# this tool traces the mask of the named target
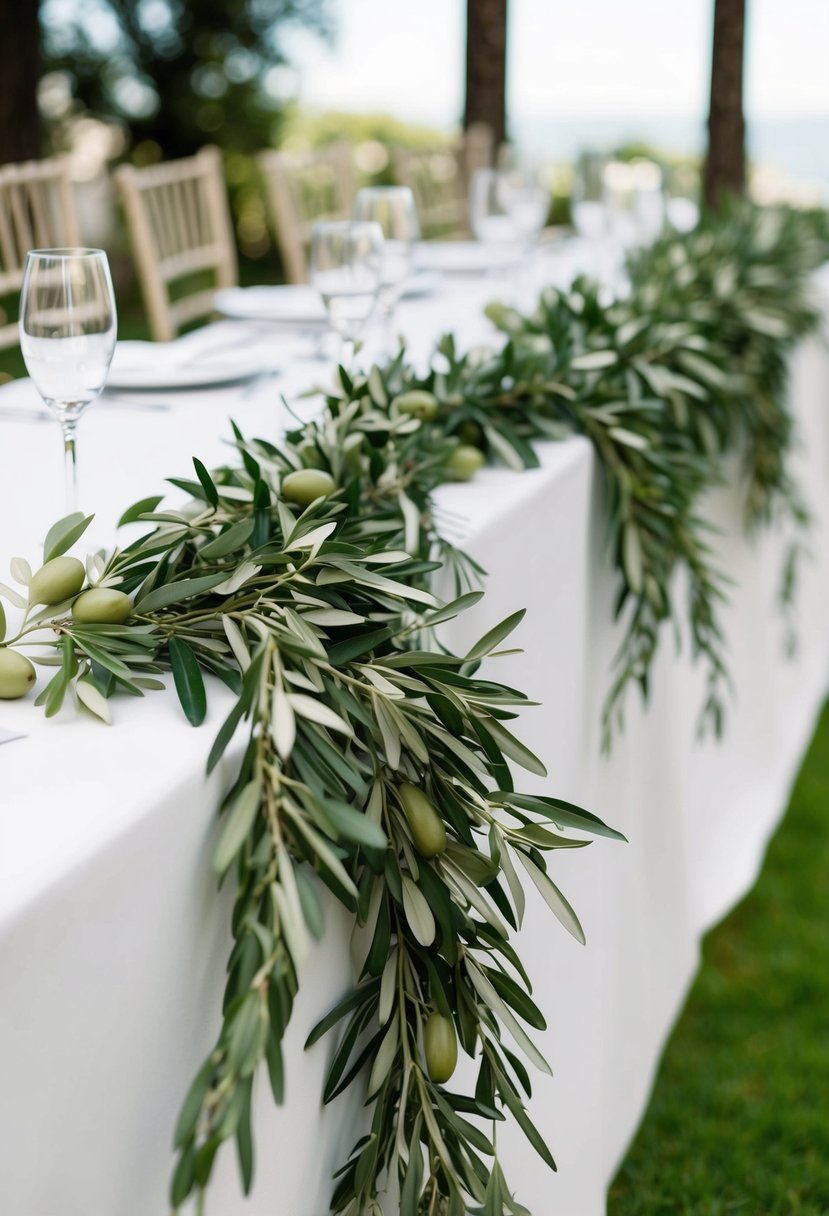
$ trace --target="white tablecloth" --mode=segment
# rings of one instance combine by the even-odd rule
[[[703,679],[665,636],[654,680],[650,713],[630,700],[626,729],[608,761],[599,756],[599,716],[618,635],[610,623],[615,577],[607,552],[602,489],[590,446],[580,439],[541,448],[542,469],[522,474],[487,469],[470,485],[443,488],[440,501],[469,520],[467,548],[489,570],[486,599],[455,628],[462,642],[520,606],[529,610],[517,638],[526,653],[499,661],[498,676],[544,704],[524,715],[521,735],[548,763],[550,778],[523,783],[586,805],[629,836],[629,846],[604,841],[554,858],[554,875],[582,917],[589,943],[583,950],[560,930],[532,891],[520,944],[550,1026],[539,1038],[556,1076],[538,1080],[531,1113],[559,1161],[552,1176],[513,1127],[500,1132],[499,1144],[517,1196],[538,1216],[601,1216],[608,1183],[640,1119],[662,1045],[697,965],[699,936],[749,888],[786,798],[829,679],[829,356],[813,339],[793,359],[792,399],[803,441],[796,467],[815,518],[812,561],[803,571],[798,598],[799,650],[793,661],[783,657],[783,625],[775,605],[784,541],[768,535],[752,546],[742,537],[740,487],[725,488],[709,506],[722,529],[721,560],[737,583],[726,619],[736,697],[722,744],[694,739]],[[210,866],[222,772],[204,780],[205,755],[228,702],[226,690],[216,689],[207,725],[195,731],[184,722],[171,694],[118,702],[112,729],[67,713],[49,723],[28,703],[0,703],[0,727],[24,731],[26,739],[0,746],[0,1212],[5,1216],[165,1216],[171,1136],[181,1097],[215,1036],[228,942],[229,899],[217,898]],[[241,1200],[232,1147],[222,1154],[208,1204],[210,1216],[326,1216],[330,1174],[352,1146],[360,1104],[354,1093],[322,1111],[318,1100],[331,1042],[301,1051],[308,1028],[346,989],[350,973],[347,920],[330,906],[326,937],[306,966],[287,1044],[287,1104],[275,1111],[263,1078],[256,1117],[257,1173],[253,1198]],[[322,374],[319,367],[291,364],[284,383],[180,396],[169,413],[102,404],[90,409],[81,430],[83,503],[98,512],[95,535],[106,540],[123,506],[160,488],[162,476],[185,474],[193,453],[210,463],[222,460],[229,413],[250,433],[272,434],[280,418],[278,390],[302,387]],[[59,441],[53,427],[0,420],[0,578],[13,552],[37,561],[36,543],[61,509]],[[466,343],[486,335],[479,311],[490,285],[468,282],[404,308],[401,325],[422,352],[439,330],[452,327]],[[32,399],[26,382],[0,390],[0,408]]]

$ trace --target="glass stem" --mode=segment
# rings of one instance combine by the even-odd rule
[[[77,510],[78,500],[77,455],[76,447],[77,419],[62,418],[61,423],[63,434],[65,486],[65,497],[67,514]]]
[[[395,326],[395,309],[393,304],[384,309],[382,323],[382,343],[383,349],[382,353],[391,359],[396,353],[395,345],[396,341]]]
[[[343,336],[341,347],[341,364],[349,374],[353,373],[356,356],[356,340],[351,337]]]

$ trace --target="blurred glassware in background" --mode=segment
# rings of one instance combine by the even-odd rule
[[[470,226],[473,234],[478,241],[490,247],[496,255],[500,252],[502,261],[505,255],[514,254],[517,241],[517,234],[513,217],[510,210],[510,195],[505,174],[493,168],[480,168],[473,173],[470,184],[469,203]]]
[[[378,300],[378,309],[381,315],[385,353],[393,355],[394,339],[393,327],[395,310],[413,270],[415,244],[421,235],[414,197],[411,189],[405,186],[366,187],[358,191],[354,205],[354,220],[364,222],[374,222],[379,225],[383,236],[381,278]]]
[[[609,230],[616,243],[625,248],[654,241],[662,230],[665,220],[665,203],[662,170],[655,162],[643,159],[628,161],[613,160],[607,163],[603,172],[603,190]]]
[[[20,301],[20,334],[22,354],[30,376],[40,396],[61,424],[64,443],[65,493],[67,514],[77,509],[78,491],[76,443],[77,424],[85,408],[103,392],[115,347],[117,323],[114,294],[107,255],[100,249],[64,248],[32,250],[27,255]]]
[[[355,345],[376,305],[382,281],[383,231],[377,222],[335,221],[315,223],[313,227],[310,260],[310,280],[321,296],[331,324],[342,340],[344,365],[351,367],[354,359]]]
[[[668,171],[665,185],[666,199],[666,213],[668,221],[675,230],[681,233],[692,231],[699,223],[700,215],[699,201],[701,190],[700,172],[690,164],[674,165]]]
[[[541,171],[536,167],[525,166],[502,170],[500,174],[505,195],[507,210],[512,222],[517,239],[527,251],[534,245],[546,225],[550,210],[551,192]]]
[[[580,236],[589,241],[598,241],[606,237],[608,227],[604,188],[604,171],[609,159],[602,153],[586,150],[580,154],[574,166],[571,187],[571,216],[573,225]]]

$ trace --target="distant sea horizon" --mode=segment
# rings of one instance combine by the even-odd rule
[[[706,120],[688,115],[569,115],[515,117],[510,126],[511,139],[530,152],[541,154],[557,162],[571,161],[583,149],[611,150],[627,142],[643,142],[666,154],[701,155],[706,147]],[[804,114],[800,115],[766,115],[747,118],[747,145],[749,158],[753,165],[771,169],[788,179],[816,186],[829,202],[829,114]]]

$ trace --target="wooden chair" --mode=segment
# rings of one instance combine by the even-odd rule
[[[115,172],[146,307],[151,335],[157,341],[172,340],[185,324],[211,315],[215,290],[238,284],[238,266],[219,149],[205,146],[194,156],[140,168],[124,164]]]
[[[19,293],[22,285],[27,251],[36,248],[55,248],[80,245],[77,211],[66,158],[57,157],[38,161],[0,166],[0,301]],[[9,308],[0,302],[0,350],[19,345],[18,321],[9,319]]]
[[[489,126],[480,123],[471,125],[451,147],[415,152],[399,149],[395,158],[395,172],[401,183],[409,186],[414,194],[424,238],[468,237],[469,233],[468,208],[469,183],[475,170],[492,165],[494,146],[493,133]]]
[[[352,149],[347,143],[341,142],[306,153],[291,153],[269,150],[261,152],[257,159],[264,182],[270,212],[286,276],[291,283],[305,283],[308,277],[308,254],[313,223],[318,220],[339,220],[351,218],[356,188]]]

